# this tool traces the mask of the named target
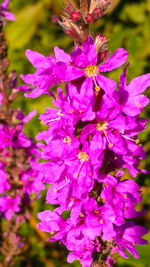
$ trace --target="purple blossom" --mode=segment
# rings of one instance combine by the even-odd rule
[[[4,215],[7,220],[11,219],[15,212],[19,212],[20,210],[19,203],[20,205],[21,197],[19,195],[13,198],[10,197],[6,195],[0,197],[0,212],[1,212],[3,216],[4,213]]]
[[[83,47],[81,48],[77,45],[71,56],[67,54],[56,46],[54,50],[55,54],[55,58],[51,57],[46,57],[34,51],[28,50],[27,49],[26,54],[29,60],[37,70],[34,74],[20,75],[26,84],[31,84],[31,86],[21,86],[17,89],[25,91],[33,91],[29,94],[25,94],[25,96],[36,97],[40,96],[41,94],[46,93],[52,96],[54,95],[48,90],[52,85],[57,84],[62,82],[66,82],[74,81],[80,78],[84,78],[86,84],[90,83],[89,88],[92,92],[95,87],[95,90],[100,90],[100,86],[109,96],[115,90],[116,84],[115,82],[98,73],[101,72],[107,72],[119,67],[124,64],[127,58],[128,54],[123,48],[119,49],[103,63],[99,64],[95,45],[93,39],[89,36],[88,40],[83,43]]]
[[[146,234],[147,234],[148,231],[143,227],[138,225],[134,225],[132,222],[128,222],[123,225],[119,226],[114,226],[114,229],[116,233],[115,243],[116,242],[118,246],[116,248],[121,256],[125,258],[129,258],[128,257],[124,251],[123,248],[124,247],[133,257],[138,258],[139,256],[137,251],[134,246],[135,245],[143,245],[148,243],[148,241],[140,237],[142,236]]]
[[[117,68],[124,64],[127,59],[128,53],[122,48],[117,49],[115,53],[102,62],[98,54],[96,45],[91,37],[81,44],[77,44],[71,56],[56,46],[54,50],[55,57],[46,57],[28,49],[25,54],[36,69],[35,74],[20,75],[26,84],[18,89],[25,91],[27,96],[36,97],[44,93],[53,97],[54,109],[47,108],[45,113],[40,115],[41,124],[47,125],[48,129],[41,132],[36,137],[40,151],[40,158],[47,162],[40,163],[39,185],[41,181],[50,185],[46,195],[46,203],[59,206],[53,211],[45,211],[38,214],[38,218],[42,221],[38,223],[39,229],[51,233],[50,241],[59,241],[65,245],[70,252],[68,262],[78,259],[84,267],[91,267],[94,253],[103,253],[108,247],[110,252],[104,259],[108,266],[112,266],[114,262],[110,254],[117,250],[121,256],[126,257],[123,247],[129,251],[135,257],[139,256],[132,243],[141,244],[147,243],[140,236],[147,232],[143,227],[130,223],[126,223],[126,219],[130,219],[139,216],[144,213],[136,211],[136,205],[141,201],[140,188],[133,180],[122,178],[123,172],[117,170],[127,168],[130,174],[135,177],[137,173],[147,171],[137,168],[139,160],[145,158],[145,153],[141,145],[139,145],[138,134],[145,129],[147,120],[138,117],[141,111],[149,102],[146,96],[141,94],[150,84],[150,74],[145,74],[134,79],[126,85],[126,67],[121,75],[118,91],[116,82],[107,78],[101,74]],[[57,88],[57,99],[49,89],[53,84],[65,83],[65,94],[61,88]],[[28,185],[28,172],[21,176],[27,187],[23,189],[28,193],[33,190],[35,184]],[[70,211],[67,218],[63,219],[63,213],[66,210]],[[114,177],[109,173],[114,171]],[[19,137],[23,141],[24,136]],[[137,237],[135,233],[137,229]]]
[[[40,192],[45,188],[41,180],[42,179],[41,175],[39,171],[39,166],[38,162],[39,158],[39,152],[37,146],[33,142],[31,138],[29,139],[23,132],[24,124],[28,121],[34,116],[36,112],[34,111],[30,113],[26,116],[19,110],[15,112],[17,117],[21,122],[15,124],[11,127],[7,124],[0,125],[0,132],[1,136],[0,145],[0,177],[1,175],[0,184],[0,194],[2,194],[0,197],[0,211],[2,215],[7,219],[11,219],[13,215],[21,210],[23,205],[27,202],[29,203],[33,198],[32,193],[34,194],[36,199],[40,196]],[[9,173],[6,168],[12,168],[12,161],[15,165],[16,160],[18,165],[18,170],[15,174],[15,178],[12,182],[12,178]],[[15,182],[16,190],[12,187]],[[13,191],[13,198],[12,195],[12,189]]]
[[[0,194],[10,189],[10,186],[8,180],[7,174],[5,170],[2,168],[4,167],[2,163],[0,161]]]
[[[10,13],[12,12],[5,11],[8,9],[9,1],[10,0],[4,0],[0,5],[0,21],[4,22],[2,23],[5,24],[4,21],[4,19],[7,19],[12,21],[16,19],[15,18],[14,14]]]
[[[140,95],[146,90],[146,88],[150,86],[150,75],[149,73],[144,75],[139,76],[134,79],[128,84],[126,84],[127,79],[126,74],[126,72],[128,65],[124,68],[124,70],[121,76],[120,77],[120,81],[119,90],[114,92],[114,97],[117,102],[119,106],[121,111],[127,115],[131,117],[137,116],[145,106],[149,103],[149,99],[144,95]]]

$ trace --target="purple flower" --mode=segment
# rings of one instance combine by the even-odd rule
[[[135,245],[143,245],[148,243],[148,241],[140,237],[142,236],[146,234],[147,234],[148,231],[143,227],[138,225],[134,225],[132,222],[128,222],[123,225],[119,226],[114,226],[114,229],[116,233],[115,241],[118,246],[116,248],[121,256],[125,258],[129,258],[128,257],[124,251],[123,248],[124,247],[133,257],[138,258],[139,256],[137,251],[134,246]]]
[[[10,189],[10,185],[8,181],[7,173],[6,172],[3,168],[5,167],[3,165],[0,161],[0,194]]]
[[[14,14],[10,13],[12,12],[5,11],[8,9],[9,1],[10,0],[4,0],[0,5],[0,21],[4,22],[2,23],[5,24],[4,21],[4,19],[7,19],[12,21],[16,19],[15,18]]]
[[[56,46],[54,50],[55,54],[55,58],[51,57],[46,57],[36,52],[29,50],[26,51],[26,55],[30,61],[37,70],[35,74],[21,75],[21,79],[22,78],[26,84],[31,84],[31,86],[22,86],[17,89],[25,91],[30,91],[33,89],[32,93],[24,95],[32,97],[37,97],[44,93],[54,96],[49,90],[52,85],[57,84],[63,82],[67,82],[74,81],[82,77],[86,78],[85,79],[85,84],[90,83],[89,89],[99,91],[100,87],[110,96],[116,87],[116,83],[100,74],[98,72],[105,72],[110,71],[124,64],[127,58],[128,54],[123,48],[116,50],[116,52],[103,63],[99,65],[96,49],[93,39],[89,36],[88,40],[83,43],[83,47],[81,48],[77,45],[71,56],[67,54]]]
[[[144,75],[139,76],[134,79],[128,84],[126,84],[127,77],[126,76],[126,72],[128,65],[124,68],[124,70],[121,76],[120,77],[120,81],[119,90],[114,92],[114,97],[116,101],[117,101],[121,111],[125,114],[131,117],[137,116],[145,106],[149,103],[149,99],[144,95],[141,95],[141,93],[145,91],[148,86],[149,88],[150,84],[150,75],[149,73]]]
[[[12,198],[8,196],[4,196],[0,197],[0,212],[6,216],[4,217],[8,220],[11,219],[14,213],[15,212],[19,212],[20,210],[20,209],[19,205],[21,201],[21,197],[19,195],[17,196],[13,198]]]

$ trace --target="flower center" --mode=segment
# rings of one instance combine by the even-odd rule
[[[71,143],[71,138],[69,136],[65,136],[67,137],[63,138],[63,142],[64,142],[70,145]]]
[[[108,123],[106,121],[102,121],[98,123],[97,122],[96,128],[98,131],[102,131],[108,129]]]
[[[89,66],[85,69],[85,73],[87,77],[93,77],[97,75],[98,74],[98,70],[97,66],[91,65]]]
[[[83,152],[79,152],[77,156],[78,158],[79,159],[83,161],[84,162],[89,160],[89,157],[87,153]]]

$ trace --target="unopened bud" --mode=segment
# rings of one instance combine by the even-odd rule
[[[74,21],[78,21],[79,20],[81,16],[80,17],[80,12],[79,12],[75,10],[71,12],[70,15],[70,19]]]
[[[64,32],[68,35],[76,42],[82,42],[86,40],[88,36],[88,31],[87,33],[86,25],[82,24],[78,24],[78,26],[76,23],[69,19],[64,17],[61,17],[62,21],[59,20],[58,22],[59,24],[62,28]]]
[[[95,45],[97,53],[98,53],[103,50],[105,50],[105,53],[108,47],[108,40],[105,36],[101,35],[97,35],[95,39]]]
[[[102,62],[106,59],[109,54],[110,53],[106,50],[102,50],[104,51],[100,51],[98,55],[98,62]]]
[[[88,23],[92,23],[94,20],[92,14],[88,13],[85,18],[86,22]]]
[[[71,12],[75,10],[74,9],[73,5],[69,2],[68,6],[65,6],[64,12],[70,15]]]
[[[89,13],[92,14],[93,18],[93,21],[92,22],[103,16],[109,9],[112,5],[114,1],[115,0],[91,0],[90,2]]]

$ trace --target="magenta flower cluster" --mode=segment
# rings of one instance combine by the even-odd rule
[[[38,167],[39,154],[38,150],[36,146],[33,142],[31,138],[30,139],[23,133],[24,123],[28,122],[35,114],[34,110],[25,117],[22,112],[18,110],[17,119],[21,121],[16,121],[16,125],[11,126],[5,123],[0,123],[0,181],[0,214],[7,219],[11,219],[15,212],[16,213],[21,212],[25,205],[29,205],[30,201],[39,197],[41,192],[44,188],[40,175]]]
[[[40,116],[41,123],[47,125],[49,129],[39,133],[35,139],[45,141],[37,144],[41,151],[41,158],[46,162],[40,163],[40,171],[44,183],[50,185],[46,198],[46,203],[57,205],[54,211],[46,210],[38,214],[39,219],[38,228],[51,234],[50,241],[59,241],[64,244],[70,252],[68,256],[68,263],[76,259],[80,261],[83,267],[91,267],[94,255],[102,254],[108,266],[112,266],[114,261],[111,255],[117,252],[123,257],[127,258],[126,249],[137,259],[138,253],[134,245],[146,244],[148,242],[140,237],[148,233],[144,227],[135,224],[131,219],[143,214],[135,209],[135,205],[141,201],[140,188],[134,180],[122,178],[125,167],[134,178],[139,172],[147,172],[137,168],[140,159],[145,158],[145,153],[136,136],[145,129],[147,120],[139,117],[140,112],[149,102],[148,98],[141,93],[150,85],[150,74],[139,76],[127,84],[126,72],[128,64],[124,69],[120,77],[120,83],[117,89],[117,83],[101,74],[117,68],[126,62],[128,54],[123,48],[117,49],[115,53],[102,62],[99,59],[94,40],[90,37],[81,45],[77,45],[71,55],[67,54],[56,46],[54,50],[56,57],[46,57],[34,51],[27,50],[26,55],[36,69],[35,73],[21,76],[27,85],[19,87],[26,92],[25,96],[36,97],[44,93],[54,97],[53,103],[55,108],[47,108],[47,112]],[[57,88],[58,99],[49,89],[51,85],[65,83],[65,89]],[[66,209],[69,216],[64,216]]]

